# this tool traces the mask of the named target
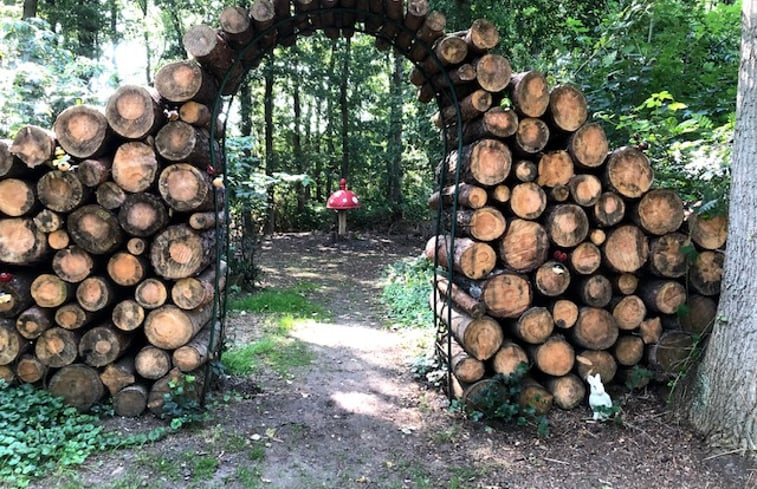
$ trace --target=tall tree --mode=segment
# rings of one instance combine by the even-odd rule
[[[38,4],[38,0],[24,0],[23,5],[22,19],[33,18],[37,16]]]
[[[334,103],[329,83],[326,83],[327,111],[326,115],[327,119],[327,153],[328,163],[326,183],[326,190],[329,195],[333,191],[333,177],[337,167],[335,142],[335,138]],[[329,62],[329,73],[334,73],[336,61],[337,47],[336,41],[332,41],[331,46]]]
[[[268,177],[272,177],[274,169],[274,150],[273,139],[274,135],[273,112],[273,101],[274,73],[273,58],[269,55],[264,71],[265,88],[264,89],[264,109],[265,131],[265,172]],[[275,229],[274,194],[274,187],[270,185],[267,191],[267,216],[265,230],[266,234],[273,234]]]
[[[394,66],[390,90],[390,113],[389,118],[390,130],[387,163],[387,194],[396,218],[401,204],[403,170],[402,165],[403,148],[402,144],[403,84],[404,58],[395,52],[394,59]]]
[[[304,173],[305,169],[302,145],[301,129],[302,123],[302,116],[299,67],[298,54],[296,46],[291,47],[292,61],[292,71],[291,75],[293,79],[292,87],[293,125],[293,131],[292,148],[296,171],[300,174]],[[295,187],[297,203],[297,211],[300,215],[304,212],[306,199],[304,185],[299,181]]]
[[[744,1],[742,5],[742,28],[741,61],[738,86],[736,125],[732,164],[732,180],[730,196],[728,242],[722,291],[717,318],[701,365],[694,380],[695,395],[689,408],[693,424],[704,432],[713,445],[731,449],[741,449],[757,456],[757,301],[757,267],[754,260],[757,231],[757,182],[754,178],[753,159],[757,151],[757,2]]]
[[[341,127],[342,159],[340,171],[341,177],[346,178],[348,177],[350,165],[349,138],[349,118],[348,91],[350,74],[351,38],[345,38],[345,47],[342,60],[342,64],[340,84],[340,99]]]

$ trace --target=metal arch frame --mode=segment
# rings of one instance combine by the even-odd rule
[[[256,67],[245,68],[242,60],[251,49],[257,48],[260,41],[276,33],[280,27],[291,24],[294,30],[285,38],[296,37],[303,33],[297,27],[297,21],[328,13],[342,13],[357,15],[364,20],[369,18],[380,19],[382,25],[390,25],[411,36],[411,46],[420,45],[443,77],[446,86],[440,87],[433,80],[433,76],[421,64],[408,58],[406,52],[395,44],[395,40],[382,35],[381,31],[371,32],[355,24],[347,26],[335,25],[314,27],[313,31],[331,28],[342,29],[346,28],[385,40],[415,66],[432,86],[442,120],[441,131],[445,154],[441,159],[438,178],[438,189],[440,193],[449,179],[447,161],[450,156],[449,132],[442,113],[445,99],[451,101],[455,111],[455,127],[457,135],[457,160],[453,179],[455,188],[450,210],[451,214],[449,239],[445,239],[447,266],[444,274],[448,284],[446,299],[446,325],[442,324],[437,312],[439,261],[439,239],[445,214],[444,203],[441,198],[437,212],[434,245],[433,313],[436,330],[435,350],[437,355],[441,353],[439,340],[446,334],[447,376],[447,393],[449,400],[453,399],[451,355],[451,289],[455,272],[453,267],[454,245],[457,230],[455,216],[458,209],[458,187],[461,169],[459,156],[463,147],[462,115],[455,87],[444,65],[436,55],[430,44],[419,38],[399,20],[391,19],[384,14],[358,8],[330,7],[297,12],[259,32],[241,49],[236,51],[236,56],[221,82],[211,110],[210,137],[210,156],[212,168],[223,169],[224,188],[228,182],[226,167],[226,118],[223,123],[223,133],[220,146],[223,150],[220,156],[216,150],[218,118],[225,102],[227,115],[237,92],[227,96],[222,95],[233,74],[241,64],[244,69],[243,78]],[[212,348],[211,357],[220,362],[225,334],[228,287],[220,293],[220,274],[216,273],[214,281],[214,293],[212,317],[213,326],[210,331],[209,344]],[[216,243],[215,266],[219,271],[222,256],[218,241],[225,238],[224,257],[228,260],[230,245],[228,206],[221,207],[218,189],[214,186],[214,213],[224,212],[223,223],[216,219],[215,227]],[[201,400],[204,405],[209,385],[211,361],[206,363],[204,383]],[[284,38],[276,36],[274,42],[260,52],[259,57],[271,54]],[[216,325],[220,322],[219,337],[216,343]]]

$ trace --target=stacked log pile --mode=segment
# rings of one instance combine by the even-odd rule
[[[677,373],[690,355],[696,337],[706,333],[714,318],[722,270],[727,221],[722,217],[703,219],[693,215],[686,220],[683,201],[674,191],[653,188],[653,170],[649,158],[637,147],[626,146],[610,151],[602,126],[589,122],[586,97],[572,85],[550,86],[542,73],[532,71],[512,74],[508,60],[488,51],[498,43],[497,29],[479,19],[466,32],[441,35],[434,48],[442,64],[424,63],[425,74],[417,68],[411,77],[422,102],[438,97],[447,104],[433,117],[450,149],[439,164],[438,175],[446,175],[447,186],[429,198],[430,207],[441,210],[448,230],[455,224],[454,252],[449,234],[431,238],[425,251],[428,258],[454,270],[453,281],[439,279],[429,302],[453,339],[450,361],[455,394],[468,401],[490,383],[494,374],[510,375],[522,361],[531,364],[521,401],[545,412],[553,404],[569,410],[585,400],[585,375],[597,371],[605,383],[633,380],[639,386],[644,379],[631,379],[636,365],[647,367],[662,377]],[[451,93],[460,103],[459,121]],[[446,355],[445,336],[438,347]]]

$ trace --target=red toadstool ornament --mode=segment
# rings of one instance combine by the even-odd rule
[[[346,179],[341,177],[340,184],[340,189],[332,194],[328,199],[326,207],[337,211],[338,219],[338,229],[337,236],[341,238],[346,234],[346,211],[360,207],[360,202],[356,194],[346,188]]]

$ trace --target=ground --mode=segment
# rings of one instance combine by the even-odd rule
[[[244,396],[223,403],[201,427],[181,431],[156,444],[99,455],[75,472],[61,474],[38,483],[35,487],[162,488],[199,487],[295,489],[506,488],[721,488],[726,489],[757,488],[757,467],[739,456],[709,452],[689,427],[674,420],[656,391],[641,392],[623,407],[623,424],[592,422],[588,407],[550,413],[550,437],[538,438],[533,425],[517,428],[470,421],[458,412],[450,412],[445,394],[413,378],[410,366],[415,358],[426,353],[433,340],[433,329],[393,329],[378,299],[383,267],[401,258],[420,254],[422,241],[410,238],[360,237],[336,244],[326,235],[276,235],[265,242],[259,261],[265,286],[279,288],[305,282],[313,285],[308,299],[322,304],[333,313],[330,320],[298,323],[289,334],[306,347],[310,365],[290,368],[283,376],[267,370],[257,371],[248,380],[226,383]],[[242,343],[260,336],[261,317],[235,314],[229,322],[230,339]],[[155,426],[158,422],[148,415],[138,420],[121,420],[116,425],[134,431]]]

